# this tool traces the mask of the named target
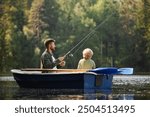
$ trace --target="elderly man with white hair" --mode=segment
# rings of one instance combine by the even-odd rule
[[[84,49],[82,55],[83,53],[83,59],[80,60],[78,64],[78,67],[76,68],[81,69],[92,69],[96,68],[95,62],[91,59],[93,55],[93,51],[89,48],[85,48],[87,49]]]

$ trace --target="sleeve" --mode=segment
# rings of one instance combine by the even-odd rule
[[[53,62],[52,58],[53,57],[47,54],[45,54],[42,58],[43,68],[52,68],[58,65],[60,61],[57,59]]]
[[[95,69],[96,67],[96,65],[94,61],[93,62],[93,67],[91,68]]]
[[[82,68],[81,65],[81,59],[78,64],[77,69],[81,69]]]

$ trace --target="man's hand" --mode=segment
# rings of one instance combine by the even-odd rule
[[[64,61],[62,61],[58,64],[63,67],[64,65],[65,67],[66,62]]]

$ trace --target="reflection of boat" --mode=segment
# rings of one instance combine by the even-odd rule
[[[43,71],[50,71],[50,73],[42,73],[40,72],[44,70],[42,69],[33,69],[15,70],[16,69],[10,71],[13,73],[14,78],[20,87],[29,88],[42,88],[61,89],[111,89],[112,87],[112,81],[113,77],[112,73],[113,74],[121,73],[119,72],[121,71],[116,68],[96,68],[98,69],[90,70],[74,69],[57,69],[59,70],[48,69]]]
[[[102,90],[92,89],[85,89],[84,92],[84,99],[89,100],[111,100],[112,98],[112,90],[111,89],[107,90],[103,90],[102,88]]]
[[[134,94],[122,94],[118,96],[119,100],[134,100]]]

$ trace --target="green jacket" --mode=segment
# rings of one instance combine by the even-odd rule
[[[54,62],[52,57],[53,55],[47,51],[44,51],[41,57],[41,60],[43,68],[51,69],[55,67],[60,68],[60,65],[59,64],[60,62],[57,58]]]

